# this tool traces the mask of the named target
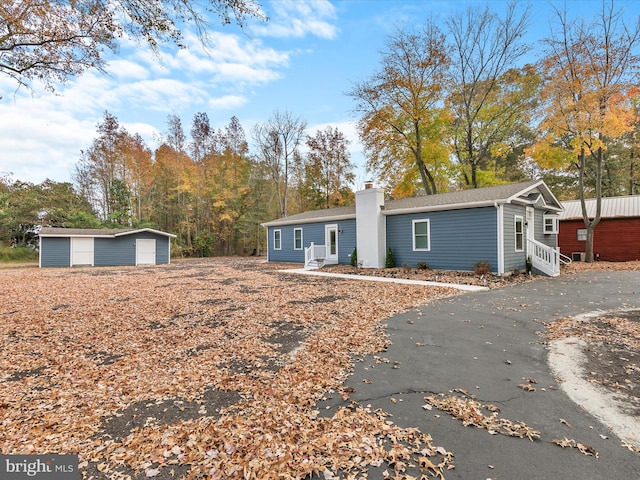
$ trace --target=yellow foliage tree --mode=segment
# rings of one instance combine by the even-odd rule
[[[622,137],[631,127],[631,118],[627,93],[632,89],[639,64],[639,56],[635,53],[640,35],[640,25],[630,29],[624,24],[622,11],[615,10],[613,0],[607,4],[604,0],[602,11],[592,24],[574,23],[568,21],[566,11],[556,10],[558,26],[546,41],[547,51],[541,62],[541,67],[547,79],[543,90],[544,114],[540,127],[541,133],[539,140],[529,152],[544,168],[576,169],[578,173],[579,188],[583,219],[587,228],[586,261],[593,262],[593,234],[601,216],[601,191],[603,164],[606,160],[605,151],[612,140]],[[594,217],[588,217],[585,201],[585,175],[594,175],[596,210]],[[589,168],[589,162],[593,163],[593,168]]]

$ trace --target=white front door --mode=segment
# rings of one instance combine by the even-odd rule
[[[326,256],[326,260],[338,262],[338,229],[337,225],[325,225],[325,236]]]
[[[94,263],[94,238],[78,237],[71,237],[71,266],[78,266],[82,265],[87,266],[92,266]]]
[[[155,265],[156,261],[156,239],[136,239],[136,265]]]
[[[526,230],[527,238],[530,239],[535,240],[535,211],[533,207],[526,207]]]

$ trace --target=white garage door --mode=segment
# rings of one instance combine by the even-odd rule
[[[156,261],[156,239],[136,239],[136,265],[155,265]]]
[[[71,266],[78,266],[87,265],[92,266],[94,263],[94,238],[71,237]]]

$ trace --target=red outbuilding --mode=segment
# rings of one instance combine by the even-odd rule
[[[601,220],[596,227],[594,235],[594,255],[602,261],[625,261],[640,260],[640,195],[602,198]],[[582,218],[581,206],[579,200],[561,202],[565,210],[560,213],[558,243],[561,253],[570,257],[575,261],[583,259],[585,250],[586,238],[586,228]],[[586,202],[588,217],[593,218],[596,208],[596,199],[588,199]]]

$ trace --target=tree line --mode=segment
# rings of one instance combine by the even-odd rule
[[[251,154],[244,129],[236,117],[232,117],[226,127],[216,130],[211,125],[207,114],[201,111],[195,115],[187,135],[179,116],[168,115],[166,129],[159,140],[159,146],[152,151],[139,134],[129,132],[107,111],[97,126],[97,136],[81,154],[73,174],[73,183],[48,180],[37,185],[12,179],[8,176],[0,177],[0,239],[18,245],[35,244],[39,226],[75,228],[140,228],[149,227],[177,234],[173,252],[186,256],[202,256],[248,254],[265,250],[265,233],[260,223],[295,212],[353,204],[354,194],[350,186],[354,179],[347,138],[336,128],[330,126],[311,135],[306,134],[306,121],[287,112],[276,111],[266,123],[256,125],[250,130],[259,153]]]

